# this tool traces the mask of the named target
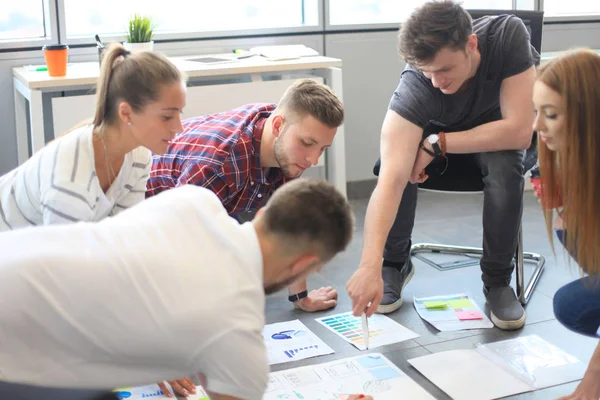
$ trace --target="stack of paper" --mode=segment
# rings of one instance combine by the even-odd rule
[[[451,331],[471,329],[493,328],[493,324],[481,310],[474,301],[471,300],[467,294],[462,293],[450,295],[428,297],[420,298],[414,297],[414,306],[418,314],[426,321],[441,331]]]
[[[303,45],[277,45],[275,46],[266,46],[254,47],[250,49],[250,53],[263,56],[269,60],[274,61],[280,60],[295,59],[303,57],[317,56],[320,54],[313,49]]]

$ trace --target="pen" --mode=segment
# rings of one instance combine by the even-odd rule
[[[362,322],[363,340],[366,348],[368,351],[369,345],[369,335],[368,320],[366,314],[366,312],[363,312],[361,316]]]

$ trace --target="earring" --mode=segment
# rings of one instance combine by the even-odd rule
[[[131,126],[132,124],[132,123],[130,120],[127,124],[129,125],[127,126]]]

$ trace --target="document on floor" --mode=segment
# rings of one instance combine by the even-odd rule
[[[266,325],[263,330],[263,336],[268,355],[269,363],[271,365],[334,353],[335,352],[311,331],[299,320],[290,321],[271,324]]]
[[[374,348],[389,344],[397,343],[419,337],[419,335],[386,316],[378,314],[374,314],[368,319],[369,335],[369,344],[368,348]],[[362,322],[360,317],[355,317],[349,312],[316,319],[321,324],[360,350],[365,350],[366,348],[364,341],[362,327]]]
[[[575,358],[536,335],[530,335],[498,342],[478,345],[473,349],[445,351],[407,360],[411,365],[454,400],[480,400],[495,399],[580,380],[585,372],[585,365]]]
[[[336,361],[274,372],[269,375],[268,387],[262,400],[297,400],[301,399],[312,400],[338,400],[340,396],[355,393],[359,393],[371,395],[378,400],[397,400],[400,393],[404,399],[419,400],[433,400],[434,398],[381,354],[372,353],[357,357],[341,359]]]
[[[143,386],[120,388],[113,391],[118,399],[139,400],[151,398],[154,400],[172,400],[176,398],[173,391],[171,391],[172,397],[167,397],[157,384]],[[210,400],[207,394],[201,386],[196,386],[196,394],[186,397],[187,400]]]
[[[414,306],[419,316],[440,331],[451,331],[488,328],[493,328],[493,324],[477,305],[467,294],[462,293],[458,294],[416,298],[414,298]]]

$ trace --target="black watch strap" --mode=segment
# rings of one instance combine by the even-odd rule
[[[307,289],[303,291],[296,294],[292,295],[289,296],[288,299],[290,302],[294,302],[304,298],[307,297],[308,293]]]
[[[442,155],[442,150],[440,146],[439,141],[438,142],[432,143],[432,147],[434,151],[434,154],[431,154],[435,156]]]
[[[427,149],[423,143],[422,141],[421,144],[420,148],[428,154],[433,157],[436,157],[436,154],[428,149]]]

